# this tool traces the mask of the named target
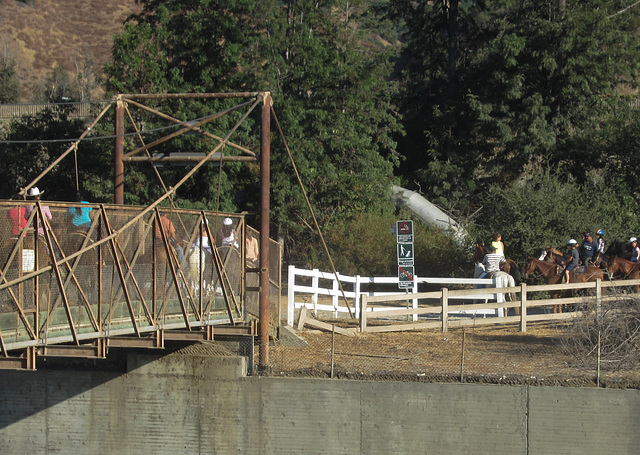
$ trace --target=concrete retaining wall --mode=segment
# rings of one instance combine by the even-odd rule
[[[637,452],[640,442],[637,427],[640,416],[640,391],[464,384],[441,384],[246,377],[236,378],[246,367],[242,358],[180,357],[167,356],[159,359],[137,355],[129,361],[130,371],[126,373],[75,371],[0,371],[0,445],[3,455],[32,453],[115,454],[209,454],[426,454],[490,453],[495,454],[627,454]]]

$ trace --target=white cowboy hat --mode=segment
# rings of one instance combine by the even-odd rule
[[[232,221],[231,218],[226,218],[223,220],[223,224],[227,226],[228,226],[232,225]]]
[[[629,241],[630,243],[637,242],[637,238],[635,237],[631,237]]]
[[[31,187],[28,192],[28,196],[29,196],[33,197],[42,195],[45,192],[39,190],[38,187]]]

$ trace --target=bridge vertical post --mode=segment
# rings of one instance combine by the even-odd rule
[[[269,92],[264,92],[263,97],[261,132],[261,147],[260,166],[261,188],[260,219],[260,236],[259,251],[260,273],[259,277],[260,289],[259,314],[259,359],[258,370],[263,371],[268,371],[269,354],[268,350],[269,344],[269,325],[270,321],[269,308],[269,270],[270,260],[269,256],[270,218],[270,119],[271,97]]]
[[[115,161],[114,166],[114,204],[124,204],[124,168],[123,164],[124,146],[124,102],[119,98],[116,103],[115,114],[115,140],[114,157]]]

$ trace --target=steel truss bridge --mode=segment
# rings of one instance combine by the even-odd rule
[[[225,214],[201,211],[96,204],[62,203],[31,201],[0,201],[0,368],[36,369],[38,356],[60,356],[105,357],[110,348],[129,347],[163,348],[166,340],[211,340],[219,336],[252,336],[256,334],[256,321],[259,316],[259,271],[257,258],[246,250],[252,239],[260,237],[259,233],[246,225],[243,214]],[[280,287],[280,244],[269,239],[270,324],[278,324]],[[230,218],[237,234],[235,245],[220,245],[223,218]],[[91,223],[85,228],[77,228],[71,221],[73,213],[83,209],[89,212]],[[14,225],[15,220],[23,220],[24,226]],[[160,220],[164,215],[171,223]]]

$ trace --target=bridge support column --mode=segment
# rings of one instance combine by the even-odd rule
[[[259,278],[260,290],[259,313],[259,360],[258,369],[264,372],[268,371],[269,353],[269,323],[270,319],[269,306],[269,268],[270,206],[270,120],[271,98],[269,92],[264,92],[263,97],[261,135],[261,148],[260,165],[261,187],[260,222],[260,234],[259,253],[260,271]]]
[[[114,204],[124,204],[124,170],[123,166],[124,144],[124,104],[122,100],[118,99],[116,103],[115,116],[115,144],[114,155],[115,159],[114,176]]]

